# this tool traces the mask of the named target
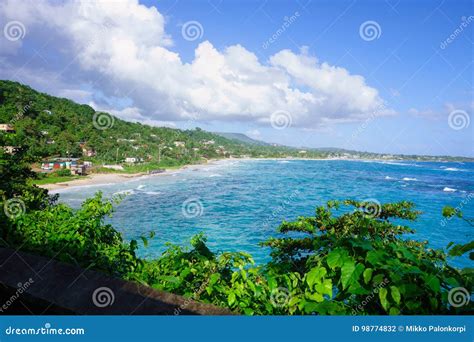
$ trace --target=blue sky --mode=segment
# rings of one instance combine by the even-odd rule
[[[25,27],[24,37],[15,41],[2,37],[0,78],[17,80],[52,94],[71,98],[130,120],[188,128],[198,126],[206,130],[240,132],[262,140],[296,146],[319,147],[342,147],[367,151],[390,153],[474,156],[474,123],[470,122],[474,108],[473,75],[474,10],[471,1],[166,1],[140,1],[140,5],[131,0],[92,8],[79,4],[38,2],[33,11],[31,3],[6,2],[0,9],[2,27],[15,20]],[[198,24],[198,37],[184,37],[182,29],[189,23]],[[284,128],[272,125],[275,112],[284,113]],[[375,29],[375,36],[361,32],[361,26],[368,25]],[[104,33],[97,34],[97,24],[105,28]],[[291,22],[282,32],[286,16]]]

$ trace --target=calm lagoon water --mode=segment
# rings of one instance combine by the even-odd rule
[[[413,201],[423,213],[417,222],[410,224],[416,231],[414,238],[430,241],[431,246],[440,248],[444,247],[451,241],[462,243],[472,238],[473,228],[459,219],[443,220],[441,210],[444,205],[462,206],[466,217],[474,217],[474,163],[401,162],[322,160],[225,160],[209,166],[188,169],[165,175],[140,178],[118,184],[71,188],[59,191],[61,200],[77,208],[85,198],[92,196],[100,188],[106,197],[125,192],[126,197],[118,206],[110,222],[123,233],[126,239],[136,239],[152,230],[156,232],[148,247],[140,250],[141,256],[152,257],[158,256],[166,249],[165,242],[187,245],[191,237],[201,231],[207,235],[209,247],[216,251],[245,251],[251,253],[258,263],[268,260],[269,249],[258,246],[260,242],[277,235],[276,229],[281,220],[292,220],[301,215],[313,215],[315,206],[323,204],[328,200],[349,198],[360,200],[374,199],[382,203],[405,200]],[[452,264],[465,267],[471,262],[466,258],[454,260]]]

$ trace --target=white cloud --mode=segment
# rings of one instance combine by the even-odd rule
[[[194,59],[189,63],[185,63],[177,52],[172,51],[172,40],[165,30],[165,20],[155,7],[147,7],[134,0],[118,1],[82,1],[61,3],[40,1],[36,2],[6,1],[0,8],[0,17],[23,21],[29,32],[44,32],[56,39],[57,53],[69,56],[75,67],[84,72],[96,74],[106,96],[114,88],[114,96],[129,97],[133,102],[133,108],[143,120],[171,121],[184,120],[197,116],[203,120],[229,121],[240,120],[269,123],[272,112],[283,110],[291,113],[293,126],[309,128],[335,122],[362,121],[384,105],[376,89],[368,86],[362,76],[350,74],[349,70],[320,62],[303,48],[298,54],[285,49],[270,57],[268,62],[260,62],[256,55],[239,44],[230,46],[219,52],[209,41],[204,41],[196,48]],[[392,110],[384,110],[382,114],[393,114]],[[132,111],[122,115],[132,116]]]

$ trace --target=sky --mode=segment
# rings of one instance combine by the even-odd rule
[[[474,125],[471,121],[474,109],[473,67],[474,17],[473,2],[465,0],[371,0],[223,1],[219,0],[101,1],[41,1],[5,0],[0,3],[0,24],[4,31],[0,38],[0,78],[17,81],[49,94],[69,98],[130,121],[187,129],[196,127],[215,132],[239,132],[264,141],[299,147],[335,147],[382,153],[467,156],[474,157]]]

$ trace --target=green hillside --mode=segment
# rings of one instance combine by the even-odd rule
[[[256,145],[261,145],[266,146],[271,145],[268,143],[260,140],[254,139],[253,139],[242,133],[222,132],[213,132],[216,134],[226,138],[229,139],[237,141],[251,144]]]
[[[15,130],[15,134],[4,135],[3,139],[8,139],[2,145],[26,146],[30,155],[44,158],[51,157],[79,157],[101,163],[123,162],[127,158],[136,158],[145,162],[168,166],[186,164],[209,158],[239,157],[243,156],[258,157],[284,156],[290,153],[296,153],[294,149],[286,148],[276,149],[269,146],[261,146],[226,138],[220,135],[207,132],[198,128],[191,130],[182,130],[163,127],[157,127],[124,121],[108,114],[97,112],[88,105],[81,105],[67,99],[59,98],[38,92],[29,87],[16,82],[0,81],[0,124],[11,124]]]

